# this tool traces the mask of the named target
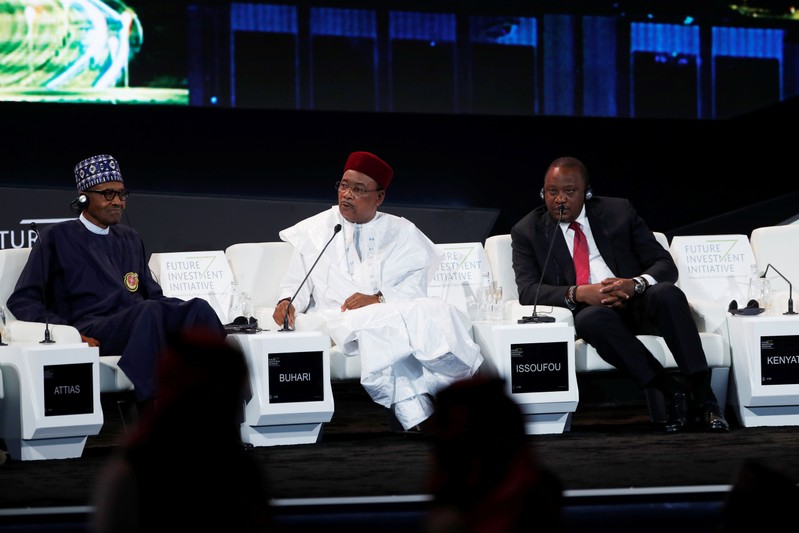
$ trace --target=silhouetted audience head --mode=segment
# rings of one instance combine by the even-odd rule
[[[243,354],[217,335],[199,329],[185,332],[171,340],[159,360],[157,379],[158,391],[154,404],[142,417],[138,430],[148,438],[152,438],[152,432],[155,428],[168,433],[201,424],[207,434],[212,432],[212,439],[230,438],[240,445],[240,427],[244,402],[250,397],[248,368]]]
[[[732,488],[723,507],[721,523],[716,533],[750,533],[764,529],[770,532],[796,532],[796,509],[799,504],[799,486],[781,473],[754,460],[748,460],[743,462],[736,473]]]
[[[539,464],[525,432],[524,420],[519,407],[506,392],[504,380],[476,377],[455,383],[439,392],[435,399],[435,413],[432,418],[433,444],[433,465],[430,486],[434,499],[425,529],[429,533],[459,531],[500,533],[518,531],[563,531],[562,512],[562,488],[558,479]]]
[[[241,426],[244,402],[249,392],[248,369],[243,354],[217,336],[200,331],[191,331],[171,341],[158,363],[159,392],[154,404],[142,415],[118,454],[103,471],[96,488],[94,532],[194,530],[260,532],[269,530],[271,525],[270,497],[266,476],[261,463],[248,452],[241,441]]]

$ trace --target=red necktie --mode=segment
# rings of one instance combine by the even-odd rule
[[[573,258],[576,274],[576,284],[581,285],[589,284],[589,271],[590,273],[588,248],[585,235],[582,231],[579,223],[572,221],[568,227],[574,231],[574,237]]]

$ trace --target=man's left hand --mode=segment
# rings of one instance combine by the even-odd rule
[[[601,304],[608,307],[617,308],[626,306],[627,302],[634,293],[634,285],[632,280],[623,278],[607,278],[601,281],[602,288],[599,290],[603,295]]]
[[[86,343],[91,347],[99,347],[100,343],[97,339],[90,337],[85,336],[81,334],[81,338],[82,342]]]
[[[379,303],[379,298],[377,295],[373,294],[354,293],[344,301],[341,307],[341,311],[344,311],[364,307],[373,304]]]

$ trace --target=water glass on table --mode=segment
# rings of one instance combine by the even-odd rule
[[[758,306],[765,309],[768,309],[768,305],[771,292],[769,279],[760,277],[752,277],[750,280],[748,297],[750,301],[754,300],[758,302]]]
[[[503,288],[495,281],[491,283],[488,293],[488,300],[487,304],[488,314],[488,320],[492,322],[501,322],[503,319]]]

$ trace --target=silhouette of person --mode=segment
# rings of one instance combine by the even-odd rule
[[[244,402],[250,393],[247,366],[242,354],[213,333],[202,330],[190,330],[171,341],[158,362],[159,394],[152,407],[144,412],[118,453],[104,468],[96,486],[93,531],[99,533],[120,532],[216,530],[220,531],[259,532],[270,530],[271,522],[270,496],[266,475],[260,462],[249,453],[242,443],[240,429]]]
[[[795,515],[795,507],[799,502],[799,486],[781,473],[755,460],[747,460],[742,463],[736,473],[733,485],[722,509],[721,522],[715,533],[748,533],[766,527],[769,532],[792,532],[796,530]]]
[[[424,533],[463,532],[507,533],[521,531],[565,532],[562,516],[562,488],[559,479],[539,463],[526,436],[522,413],[518,406],[505,392],[505,382],[501,379],[478,376],[457,382],[440,391],[435,398],[435,412],[432,417],[433,463],[429,485],[434,500],[423,528]]]

